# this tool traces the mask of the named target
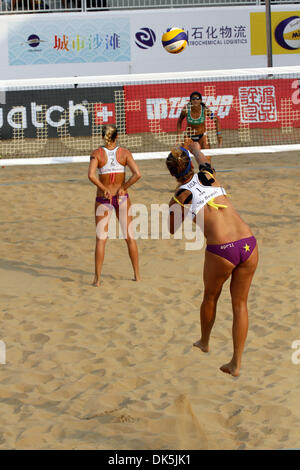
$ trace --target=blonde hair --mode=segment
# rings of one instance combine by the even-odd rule
[[[102,130],[102,137],[106,145],[107,145],[115,141],[117,137],[118,133],[116,126],[112,125],[106,125],[108,126],[104,126]]]

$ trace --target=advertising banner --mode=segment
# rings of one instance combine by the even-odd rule
[[[183,108],[189,101],[190,94],[194,91],[200,91],[207,107],[220,119],[222,129],[236,130],[246,125],[253,129],[260,128],[300,127],[300,101],[298,96],[293,100],[293,94],[298,93],[299,87],[298,79],[274,79],[273,80],[237,81],[220,81],[200,83],[187,83],[128,85],[121,87],[72,87],[57,89],[33,89],[7,92],[5,103],[0,105],[0,138],[4,140],[16,138],[16,132],[22,132],[22,138],[36,138],[37,134],[50,138],[62,137],[67,135],[72,137],[96,135],[101,125],[118,123],[117,113],[125,116],[127,134],[175,132],[178,118]],[[212,122],[207,122],[207,128],[213,127]]]
[[[154,84],[148,85],[132,85],[124,87],[125,97],[126,128],[128,133],[137,133],[148,132],[152,133],[175,132],[177,121],[182,109],[189,101],[190,94],[195,91],[201,92],[203,101],[207,106],[220,120],[222,129],[237,130],[248,125],[251,129],[290,127],[300,127],[300,99],[292,100],[293,91],[298,89],[299,85],[298,80],[286,79],[276,79],[271,80],[206,82],[197,84],[193,83]],[[213,126],[208,121],[208,128]]]
[[[81,13],[57,13],[5,15],[0,16],[0,45],[1,79],[9,79],[80,76],[95,76],[169,72],[213,70],[267,67],[265,11],[265,6],[228,6],[226,7],[212,7],[109,11]],[[297,5],[272,5],[273,66],[299,65],[300,45],[300,12]],[[168,53],[162,46],[161,39],[164,32],[171,27],[183,28],[188,38],[188,46],[179,54]]]
[[[283,54],[300,54],[300,9],[293,11],[274,11],[271,13],[272,39],[272,52],[274,55]],[[267,51],[266,36],[266,20],[264,12],[257,12],[253,13],[250,13],[251,33],[251,55],[266,55]]]
[[[99,16],[95,18],[79,17],[70,17],[66,13],[54,18],[45,13],[44,17],[39,16],[39,20],[33,19],[28,15],[27,21],[8,22],[8,51],[9,65],[15,66],[50,64],[113,62],[131,61],[130,42],[130,17],[115,17],[104,18]]]
[[[300,108],[299,81],[294,74],[289,78],[269,77],[235,80],[233,76],[226,79],[222,77],[200,79],[195,82],[144,82],[128,84],[104,86],[103,82],[95,83],[74,83],[63,86],[49,88],[44,86],[9,89],[2,93],[0,105],[0,156],[13,157],[87,155],[102,143],[102,133],[103,125],[116,124],[122,140],[122,144],[135,151],[160,151],[168,149],[170,142],[177,130],[177,121],[182,109],[189,101],[189,97],[192,92],[199,91],[202,95],[204,103],[219,119],[224,138],[225,146],[252,145],[287,141],[291,143],[300,140],[295,130],[300,128]],[[208,117],[205,123],[210,138],[215,134],[215,123]]]
[[[88,137],[98,134],[101,125],[116,123],[116,106],[121,113],[122,101],[117,99],[123,87],[97,87],[79,88],[73,87],[58,89],[33,89],[7,92],[5,103],[0,105],[0,140],[35,138],[42,139],[62,137]]]
[[[164,11],[159,16],[153,12],[143,17],[139,16],[132,16],[131,21],[132,33],[134,37],[132,52],[135,73],[150,72],[154,71],[159,72],[232,68],[255,66],[265,66],[263,60],[259,57],[251,57],[250,52],[251,39],[249,10],[238,7],[223,7],[219,8],[199,8],[192,11],[188,9],[173,9],[171,13]],[[174,26],[184,29],[188,37],[188,46],[181,54],[171,54],[165,51],[161,42],[162,34],[169,28]]]

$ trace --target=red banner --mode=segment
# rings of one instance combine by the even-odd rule
[[[131,85],[124,86],[125,96],[126,130],[127,134],[149,132],[153,133],[170,132],[176,132],[177,120],[183,107],[188,103],[190,94],[195,91],[202,93],[203,101],[207,106],[220,120],[221,128],[236,130],[246,128],[289,128],[300,127],[300,101],[298,80],[293,79],[255,80],[247,80],[198,83],[175,83],[165,84]],[[213,120],[207,119],[206,124],[207,130],[214,127]]]

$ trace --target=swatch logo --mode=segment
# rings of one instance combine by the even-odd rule
[[[156,40],[156,36],[153,30],[149,28],[142,28],[137,32],[135,36],[136,40],[135,42],[138,47],[142,49],[147,49],[151,48],[154,44]]]
[[[295,50],[300,48],[300,17],[296,16],[292,16],[284,20],[279,23],[275,30],[275,38],[278,44],[283,48],[289,50]]]

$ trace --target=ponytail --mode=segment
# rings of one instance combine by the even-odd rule
[[[112,125],[107,125],[109,126],[104,126],[102,130],[102,137],[105,143],[105,145],[107,145],[115,141],[117,137],[118,133],[116,126]]]

